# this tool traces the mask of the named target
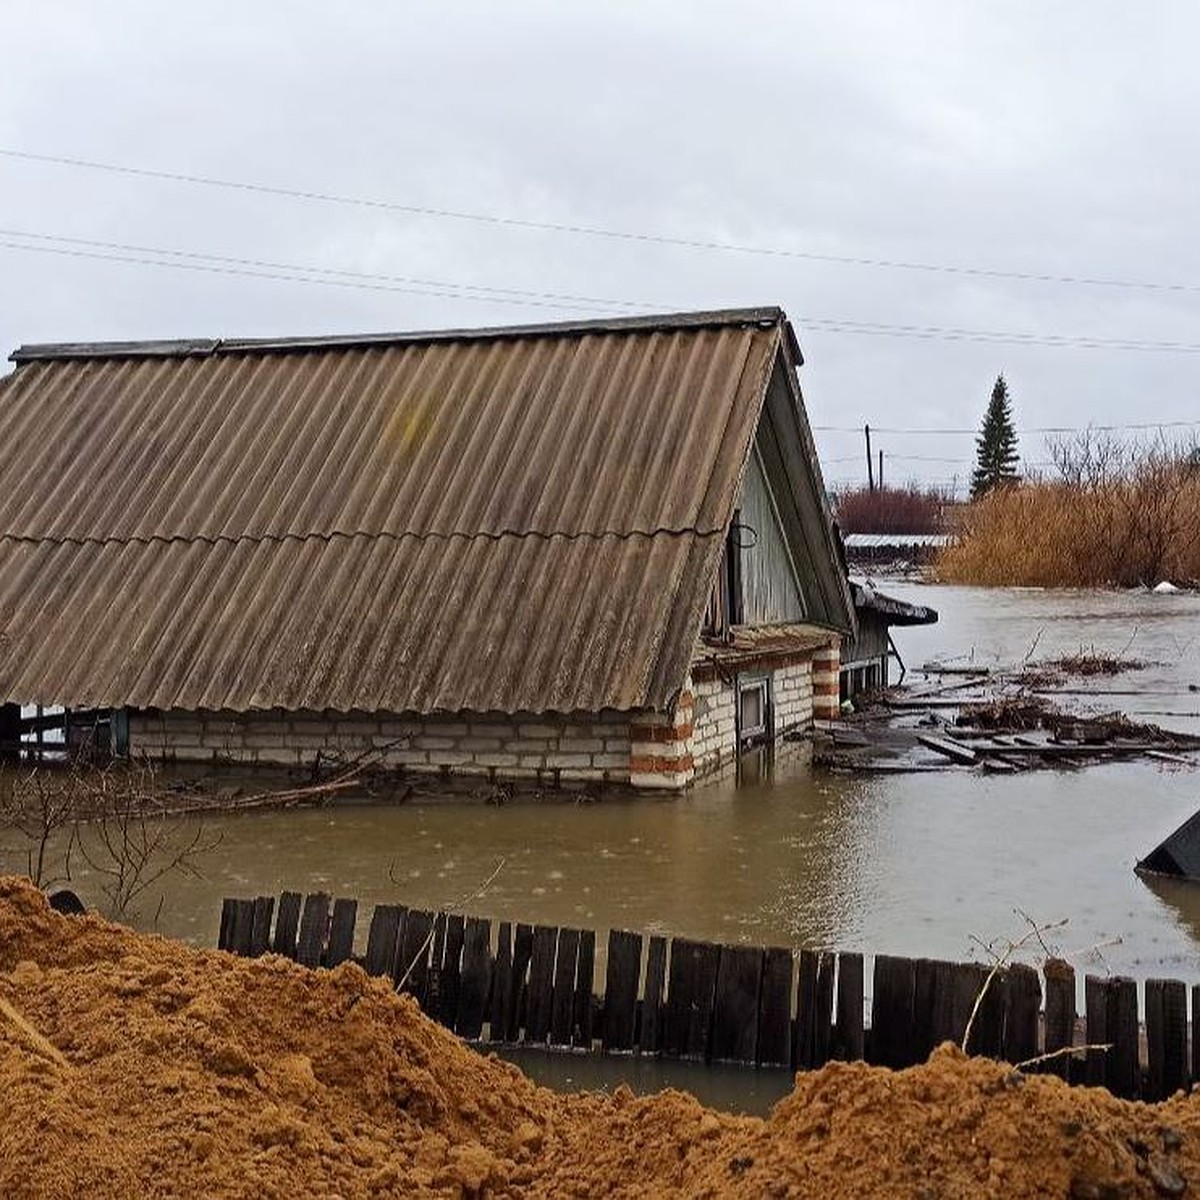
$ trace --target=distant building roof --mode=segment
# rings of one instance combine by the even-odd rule
[[[851,627],[853,618],[794,372],[800,348],[782,310],[765,308],[547,326],[318,339],[31,346],[15,351],[16,370],[0,387],[0,700],[101,707],[559,711],[662,707],[686,674],[769,383],[784,370],[798,487],[811,492],[814,567],[831,623]]]
[[[906,626],[937,623],[938,612],[931,607],[913,604],[879,592],[870,584],[851,581],[851,590],[855,609],[860,613],[869,612],[882,616],[887,625]]]
[[[948,534],[915,533],[911,534],[876,534],[854,533],[844,535],[843,540],[847,549],[858,549],[918,547],[939,547],[947,545],[952,541],[952,536]]]

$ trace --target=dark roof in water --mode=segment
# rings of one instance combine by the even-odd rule
[[[16,352],[17,369],[0,386],[0,699],[31,703],[172,708],[565,711],[663,706],[683,683],[769,380],[795,362],[794,336],[783,312],[773,308],[522,328],[353,338],[33,347]],[[794,425],[804,428],[798,388]]]
[[[912,604],[876,591],[873,586],[852,581],[850,586],[855,609],[861,612],[872,612],[882,616],[887,624],[901,626],[931,624],[938,622],[938,612],[931,607]]]

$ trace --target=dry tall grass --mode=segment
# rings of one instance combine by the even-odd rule
[[[1026,483],[994,492],[966,508],[959,518],[958,541],[940,554],[935,568],[942,581],[988,586],[1151,586],[1162,580],[1200,581],[1200,468],[1177,454],[1154,450],[1136,455],[1121,453],[1115,461],[1080,463],[1080,456],[1064,455],[1059,464],[1061,481]]]

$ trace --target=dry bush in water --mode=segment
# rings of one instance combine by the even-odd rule
[[[16,858],[36,885],[44,888],[72,881],[72,863],[82,861],[104,895],[108,914],[121,919],[134,915],[133,904],[153,885],[171,873],[199,875],[198,861],[219,844],[220,834],[209,834],[198,819],[173,813],[152,769],[143,763],[95,768],[72,765],[63,767],[7,768],[0,772],[0,845],[5,857]]]
[[[1059,477],[1054,480],[1037,480],[994,492],[969,506],[959,518],[958,540],[938,557],[937,572],[942,581],[990,586],[1151,586],[1164,579],[1187,581],[1200,579],[1200,462],[1194,446],[1170,445],[1160,438],[1149,444],[1121,443],[1106,435],[1088,431],[1050,446]]]
[[[838,493],[835,498],[837,521],[843,533],[870,533],[893,534],[934,533],[943,531],[947,498],[935,490],[921,490],[914,484],[905,488],[883,487],[873,490],[859,489]]]

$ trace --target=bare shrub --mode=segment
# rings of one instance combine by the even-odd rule
[[[99,769],[76,766],[0,772],[0,829],[7,843],[18,842],[15,852],[26,860],[28,875],[40,888],[72,880],[72,855],[81,860],[96,878],[110,916],[132,916],[134,904],[150,887],[171,873],[199,875],[198,861],[219,844],[220,835],[209,835],[199,819],[176,813],[149,765],[136,763]]]
[[[995,492],[969,506],[959,517],[958,542],[938,556],[938,574],[945,581],[991,585],[1082,586],[1154,584],[1163,579],[1189,581],[1200,578],[1200,469],[1194,461],[1195,446],[1172,444],[1160,436],[1147,443],[1119,443],[1110,435],[1088,431],[1050,443],[1058,479],[1036,481]]]
[[[936,533],[942,531],[948,498],[935,489],[922,490],[915,483],[905,487],[882,487],[874,490],[858,489],[843,492],[835,496],[835,508],[839,525],[844,533],[880,533],[887,534]]]

